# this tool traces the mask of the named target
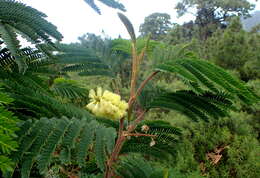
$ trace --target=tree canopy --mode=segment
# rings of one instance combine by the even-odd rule
[[[195,22],[199,27],[201,39],[205,39],[215,31],[213,30],[224,25],[225,27],[225,24],[228,18],[232,16],[239,16],[248,17],[250,12],[250,11],[254,9],[254,5],[249,2],[246,0],[224,0],[226,1],[220,0],[183,0],[177,4],[175,8],[176,9],[179,16],[182,16],[188,13],[194,14],[196,18]]]
[[[140,25],[139,31],[141,32],[141,36],[147,36],[150,32],[151,36],[151,39],[156,40],[162,39],[166,34],[169,29],[170,29],[171,25],[170,19],[171,19],[170,15],[166,13],[153,13],[145,18],[144,23]]]

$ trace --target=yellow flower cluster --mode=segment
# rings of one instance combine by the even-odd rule
[[[120,95],[118,95],[109,91],[105,90],[103,93],[102,88],[98,87],[96,93],[92,88],[89,93],[90,102],[86,107],[94,114],[99,117],[104,117],[116,120],[117,119],[119,119],[125,116],[126,115],[126,111],[128,108],[128,103],[121,99]]]

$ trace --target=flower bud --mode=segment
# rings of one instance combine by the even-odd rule
[[[149,126],[147,125],[143,125],[141,128],[141,129],[143,132],[147,132],[149,130]]]
[[[154,146],[156,143],[153,138],[152,141],[150,143],[150,147]]]

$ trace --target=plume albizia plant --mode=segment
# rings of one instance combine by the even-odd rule
[[[110,119],[119,121],[119,127],[117,140],[114,148],[106,163],[106,168],[105,177],[110,178],[115,176],[114,167],[113,165],[117,162],[121,149],[127,138],[134,136],[136,137],[141,136],[151,137],[152,141],[151,140],[150,146],[154,146],[156,144],[154,140],[156,136],[154,135],[139,133],[134,132],[138,124],[142,121],[147,110],[144,110],[141,114],[136,114],[132,118],[133,109],[133,105],[135,104],[137,96],[139,95],[144,87],[159,71],[154,72],[145,80],[137,88],[137,81],[138,77],[139,67],[145,55],[148,45],[150,37],[149,36],[144,47],[138,55],[136,43],[136,38],[133,27],[130,21],[123,14],[119,13],[119,17],[126,27],[131,37],[132,45],[132,63],[130,87],[130,94],[128,102],[122,100],[120,95],[114,93],[107,90],[103,90],[100,86],[96,90],[92,89],[89,92],[90,103],[86,105],[86,108],[92,112],[96,116]],[[128,118],[127,127],[125,127],[124,121]],[[149,130],[148,125],[144,130]]]
[[[154,135],[145,134],[137,133],[133,133],[137,125],[142,121],[147,110],[145,110],[141,113],[136,116],[134,120],[129,118],[132,118],[133,106],[136,101],[137,96],[139,95],[144,87],[158,72],[158,71],[153,72],[152,74],[137,87],[137,83],[139,68],[147,50],[148,45],[150,37],[149,36],[144,47],[140,53],[137,52],[136,38],[133,27],[131,23],[127,18],[127,17],[120,13],[118,13],[120,19],[126,27],[127,30],[131,38],[132,46],[132,62],[130,88],[130,95],[128,103],[123,102],[120,96],[116,94],[106,91],[102,93],[101,89],[98,89],[96,93],[92,91],[90,92],[91,103],[87,106],[91,111],[97,115],[104,116],[114,119],[119,119],[119,124],[118,137],[114,148],[108,160],[107,160],[105,176],[107,178],[115,177],[115,174],[113,165],[117,162],[121,149],[127,138],[134,136],[146,136],[154,138]],[[124,121],[126,118],[129,121],[127,127],[124,127]],[[152,140],[152,147],[156,142]],[[105,106],[102,102],[106,102]]]

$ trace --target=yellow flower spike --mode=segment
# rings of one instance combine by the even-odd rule
[[[89,93],[90,103],[85,107],[89,110],[94,114],[99,117],[104,117],[116,120],[121,118],[125,116],[127,114],[126,110],[128,109],[128,103],[123,100],[121,100],[121,96],[111,92],[107,90],[103,91],[101,87],[98,87],[96,93],[92,88]]]
[[[95,106],[96,105],[92,102],[90,103],[86,106],[89,110],[93,110]]]
[[[103,88],[99,87],[97,89],[97,97],[101,97],[102,95],[102,89]]]
[[[118,106],[120,107],[120,109],[124,110],[128,109],[128,103],[124,102],[126,101],[121,101]]]
[[[94,98],[96,95],[94,90],[92,88],[89,92],[89,98],[94,99]]]

